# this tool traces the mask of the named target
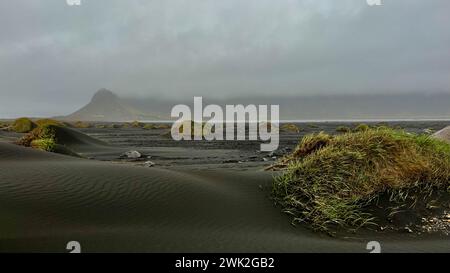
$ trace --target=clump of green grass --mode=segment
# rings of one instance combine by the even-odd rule
[[[78,121],[74,123],[71,125],[75,128],[79,128],[81,129],[86,128],[90,128],[91,126],[92,125],[86,122],[80,121]]]
[[[320,127],[316,124],[311,123],[307,125],[309,128],[316,129]]]
[[[59,126],[63,126],[61,127],[67,126],[64,123],[53,119],[40,119],[35,122],[37,126],[54,125]]]
[[[58,153],[77,157],[81,156],[71,150],[62,143],[59,142],[57,137],[58,131],[62,129],[62,126],[55,125],[51,124],[44,124],[34,129],[19,140],[16,144],[28,147],[30,147],[44,151]]]
[[[56,144],[57,142],[56,137],[55,126],[50,124],[45,124],[34,129],[18,141],[18,144],[24,146],[29,147],[40,148],[51,147],[50,143]],[[53,151],[51,150],[42,149],[48,151]]]
[[[155,129],[170,129],[171,127],[171,125],[167,124],[156,124],[155,127]]]
[[[54,138],[46,138],[42,139],[38,139],[34,140],[30,143],[31,148],[39,149],[45,151],[51,152],[55,151],[55,150],[57,143],[56,143]]]
[[[31,131],[35,128],[36,128],[36,125],[31,119],[27,118],[23,117],[25,118],[20,118],[15,120],[12,126],[12,131],[16,132],[17,133],[27,133]]]
[[[121,125],[117,124],[112,124],[111,123],[110,128],[114,129],[118,129],[121,128]]]
[[[366,124],[363,123],[358,125],[354,128],[355,133],[356,132],[360,132],[369,130],[371,128]]]
[[[149,130],[154,129],[170,129],[171,127],[170,125],[166,124],[145,124],[143,127],[143,129]]]
[[[345,126],[339,126],[336,128],[336,132],[344,133],[348,133],[352,131],[351,130],[349,127]]]
[[[156,129],[156,126],[153,124],[145,124],[143,127],[143,129],[147,130]]]
[[[437,192],[446,192],[449,187],[450,177],[450,145],[424,135],[416,135],[397,130],[385,128],[379,128],[332,136],[322,133],[305,136],[294,152],[280,161],[278,165],[284,172],[275,179],[272,187],[274,200],[283,207],[285,211],[294,216],[294,222],[308,222],[315,230],[328,231],[333,227],[340,227],[353,229],[372,224],[377,224],[378,220],[371,209],[382,196],[388,196],[392,208],[407,204],[414,206],[418,200],[425,200]]]
[[[139,128],[143,127],[143,123],[141,123],[138,121],[134,121],[130,123],[130,127],[135,128]]]
[[[294,124],[283,124],[280,128],[281,131],[288,132],[300,133],[301,132],[301,128],[298,126]]]

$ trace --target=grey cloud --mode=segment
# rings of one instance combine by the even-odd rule
[[[64,0],[6,0],[0,3],[0,116],[14,116],[26,112],[36,115],[64,114],[74,110],[88,101],[93,92],[102,87],[110,88],[122,96],[173,97],[200,95],[215,97],[230,97],[242,95],[265,95],[269,94],[290,95],[432,92],[450,92],[450,18],[448,14],[450,3],[446,0],[384,0],[383,7],[369,7],[364,0],[157,0],[82,0],[81,7],[68,7]],[[13,105],[22,105],[27,109],[18,109]]]

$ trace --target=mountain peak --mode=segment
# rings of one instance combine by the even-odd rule
[[[109,101],[114,100],[118,100],[118,96],[116,94],[109,90],[104,88],[102,88],[95,93],[91,101],[94,102]]]
[[[145,120],[154,119],[155,116],[143,113],[129,105],[124,101],[120,99],[117,95],[108,89],[102,88],[96,92],[89,103],[77,111],[69,115],[64,117],[64,119],[69,120],[92,121],[106,121],[117,122],[139,120]]]

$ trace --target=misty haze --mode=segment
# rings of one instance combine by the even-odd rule
[[[446,99],[450,92],[450,39],[448,10],[450,4],[444,0],[387,1],[382,7],[369,7],[365,0],[323,1],[260,0],[204,1],[82,1],[81,6],[68,6],[64,0],[34,1],[17,0],[12,6],[9,0],[0,2],[0,82],[0,116],[4,118],[59,116],[70,114],[86,104],[97,90],[107,87],[121,97],[134,99],[191,101],[194,94],[211,100],[246,97],[251,98],[267,97],[279,100],[294,98],[299,101],[304,97],[320,104],[322,96],[326,103],[334,98],[344,101],[350,96],[363,96],[345,104],[339,103],[325,115],[315,106],[320,119],[349,118],[353,115],[368,118],[372,115],[385,118],[411,115],[416,118],[442,117],[449,114],[439,103],[442,96]],[[313,113],[300,107],[294,111],[290,106],[288,119],[316,119]],[[394,95],[400,104],[395,111],[395,103],[385,108],[385,102],[390,100],[388,95]],[[366,111],[359,102],[372,105],[380,111]],[[169,115],[171,109],[161,109],[162,114]],[[149,104],[145,111],[151,114],[153,105]],[[411,109],[415,104],[419,108],[417,114]]]

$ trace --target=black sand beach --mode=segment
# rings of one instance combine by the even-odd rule
[[[327,235],[313,232],[306,226],[292,226],[290,217],[282,213],[280,208],[275,206],[269,196],[271,182],[275,173],[264,171],[264,167],[270,165],[276,155],[260,154],[256,148],[246,142],[207,142],[187,143],[171,141],[161,136],[162,130],[122,129],[82,129],[81,131],[100,140],[93,142],[75,134],[73,139],[82,138],[69,144],[71,148],[89,158],[77,158],[24,148],[10,143],[14,136],[6,132],[1,132],[0,153],[0,217],[2,224],[0,228],[0,252],[66,252],[65,245],[70,241],[80,241],[84,252],[366,252],[366,242],[377,240],[382,244],[384,252],[448,252],[449,239],[441,234],[410,234],[398,232],[378,232],[366,230],[333,238]],[[314,131],[334,131],[337,125],[333,123],[317,123],[313,125],[299,124],[305,130],[300,133],[282,133],[280,152],[293,147],[298,141],[299,136]],[[140,166],[140,161],[134,162],[119,159],[119,154],[129,150],[138,150],[147,156],[156,165],[152,168]],[[401,122],[397,125],[416,132],[429,128],[437,130],[445,126],[446,122]]]

